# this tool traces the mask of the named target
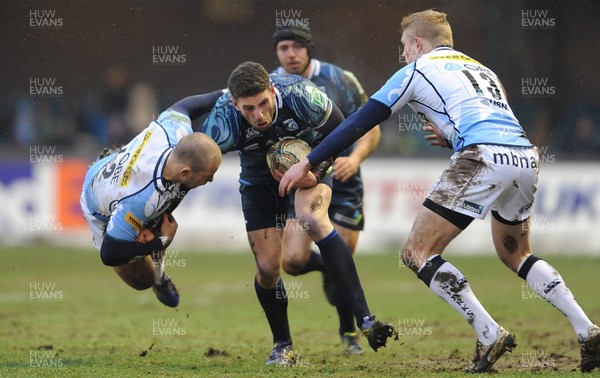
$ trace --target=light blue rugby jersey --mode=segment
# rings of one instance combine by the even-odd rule
[[[192,133],[191,121],[188,116],[173,110],[168,110],[163,113],[128,144],[124,146],[117,152],[95,163],[88,171],[84,182],[83,191],[90,212],[98,219],[107,223],[107,234],[117,239],[129,241],[134,241],[143,225],[160,215],[170,205],[172,200],[181,199],[186,193],[182,191],[179,183],[168,182],[161,177],[166,160],[179,140],[184,136]]]
[[[449,47],[439,47],[399,70],[371,98],[389,107],[393,114],[406,104],[437,126],[451,143],[455,152],[474,144],[489,144],[513,146],[532,146],[508,104],[505,91],[495,73],[472,58]]]

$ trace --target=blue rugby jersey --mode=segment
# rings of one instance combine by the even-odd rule
[[[327,94],[330,99],[337,105],[345,117],[347,117],[358,110],[369,99],[363,88],[353,73],[330,63],[318,60],[313,58],[311,61],[311,68],[306,77]],[[333,181],[333,191],[331,205],[361,207],[363,204],[363,184],[359,169],[356,174],[349,178],[345,183],[338,180]],[[354,148],[354,144],[339,154],[339,156],[349,156]],[[280,66],[274,72],[280,74],[285,74],[285,69]]]

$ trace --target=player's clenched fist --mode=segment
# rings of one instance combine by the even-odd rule
[[[143,228],[139,233],[136,239],[137,242],[145,243],[146,244],[152,241],[155,237],[159,237],[161,239],[164,248],[167,248],[173,239],[176,233],[178,226],[178,224],[175,219],[171,214],[163,213],[159,226],[154,227],[153,229],[147,228]]]

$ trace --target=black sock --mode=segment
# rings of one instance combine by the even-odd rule
[[[371,315],[366,300],[360,281],[352,255],[347,245],[334,228],[328,236],[316,243],[320,250],[326,269],[334,284],[341,294],[346,298],[346,302],[350,304],[359,328],[363,325],[363,317]]]
[[[331,292],[328,297],[329,302],[335,307],[338,314],[339,319],[340,323],[339,330],[339,334],[342,335],[345,333],[355,333],[354,316],[350,304],[346,302],[337,287],[333,286]]]
[[[350,304],[346,303],[342,298],[336,287],[335,297],[336,295],[336,305],[335,305],[338,315],[340,323],[339,330],[339,334],[342,335],[345,333],[354,333],[355,331],[354,318]]]
[[[421,270],[417,273],[417,277],[425,283],[429,287],[432,279],[437,271],[446,261],[439,255],[438,255],[430,259]]]
[[[292,343],[287,313],[288,299],[281,277],[275,287],[271,289],[262,288],[255,279],[254,285],[257,296],[266,316],[273,335],[273,342],[276,343],[287,342]]]
[[[319,271],[324,272],[325,270],[325,264],[324,266],[323,258],[320,253],[311,250],[310,256],[305,266],[298,271],[298,275],[305,274],[309,272],[315,271]]]

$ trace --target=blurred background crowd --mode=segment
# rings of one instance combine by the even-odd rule
[[[508,95],[510,104],[531,139],[548,159],[574,160],[600,160],[600,77],[597,66],[600,55],[600,38],[594,26],[600,16],[600,5],[594,1],[529,1],[523,0],[484,2],[474,0],[434,1],[357,1],[353,0],[307,1],[215,0],[209,1],[90,0],[81,2],[57,1],[8,1],[3,7],[0,28],[5,53],[0,61],[0,159],[27,159],[33,146],[53,146],[60,155],[91,158],[103,147],[125,143],[142,129],[163,110],[182,97],[225,87],[230,71],[246,59],[261,62],[269,71],[278,65],[271,40],[274,29],[290,18],[309,24],[315,41],[314,57],[336,64],[355,73],[370,96],[401,66],[399,24],[403,15],[431,7],[446,12],[453,28],[455,48],[481,61],[499,75]],[[384,136],[375,154],[379,156],[433,157],[448,156],[450,151],[429,147],[415,115],[408,111],[392,116],[382,127]]]

